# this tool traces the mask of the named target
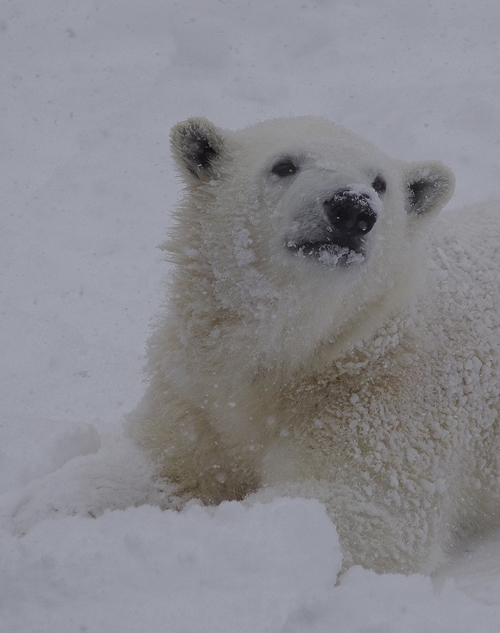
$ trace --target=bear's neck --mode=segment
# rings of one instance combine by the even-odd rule
[[[208,325],[209,331],[186,331],[185,323],[172,327],[172,321],[168,321],[169,337],[160,337],[167,346],[160,353],[164,360],[167,356],[170,360],[166,364],[170,384],[173,380],[179,385],[186,398],[192,401],[193,394],[202,394],[202,401],[236,403],[252,394],[251,398],[261,398],[264,392],[277,397],[280,392],[301,387],[307,388],[316,383],[334,383],[340,376],[360,374],[381,361],[396,347],[414,323],[408,311],[386,319],[369,335],[362,336],[364,330],[353,327],[349,332],[345,332],[342,341],[338,336],[323,340],[298,364],[293,367],[285,363],[272,365],[260,363],[253,353],[251,339],[245,342],[243,334],[235,341],[237,330],[227,332],[221,322],[215,334],[212,320]],[[172,357],[171,350],[183,350],[182,354]]]

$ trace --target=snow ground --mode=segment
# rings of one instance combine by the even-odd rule
[[[148,468],[121,436],[121,417],[137,403],[142,391],[141,371],[149,320],[159,310],[165,266],[155,246],[162,241],[178,190],[168,149],[169,127],[188,116],[206,116],[222,127],[235,128],[277,115],[319,114],[345,125],[396,157],[409,160],[437,158],[451,166],[457,175],[455,206],[500,195],[500,63],[500,6],[496,0],[431,0],[427,2],[380,0],[60,0],[4,0],[0,4],[0,220],[2,239],[0,254],[0,391],[0,631],[15,633],[125,632],[219,633],[239,631],[280,633],[491,632],[500,631],[500,547],[497,539],[481,542],[454,562],[447,575],[435,581],[423,577],[381,576],[355,567],[335,586],[341,559],[335,532],[319,502],[278,499],[267,505],[247,507],[237,502],[206,510],[195,505],[179,514],[149,505],[130,507],[140,499],[158,502],[158,492],[148,487]],[[108,493],[117,507],[94,519],[65,515],[71,507],[90,512]]]

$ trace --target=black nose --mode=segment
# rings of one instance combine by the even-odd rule
[[[350,238],[361,237],[371,231],[377,220],[377,213],[371,208],[369,198],[367,194],[357,194],[350,190],[343,190],[335,193],[333,197],[323,203],[326,215],[333,228],[344,238]]]

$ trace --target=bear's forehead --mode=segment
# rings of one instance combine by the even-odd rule
[[[274,157],[285,156],[323,160],[331,158],[337,161],[350,162],[359,160],[366,164],[374,163],[378,164],[389,162],[390,158],[369,142],[339,125],[318,117],[296,117],[275,119],[256,124],[235,133],[235,139],[246,157],[263,162],[270,160]]]

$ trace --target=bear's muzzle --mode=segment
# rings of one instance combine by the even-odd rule
[[[315,228],[308,234],[306,239],[286,239],[286,249],[304,257],[314,257],[324,264],[339,266],[345,266],[364,261],[365,255],[366,237],[376,224],[378,217],[378,212],[374,206],[373,198],[366,191],[358,190],[362,187],[353,185],[348,188],[340,189],[322,203],[321,215]]]

